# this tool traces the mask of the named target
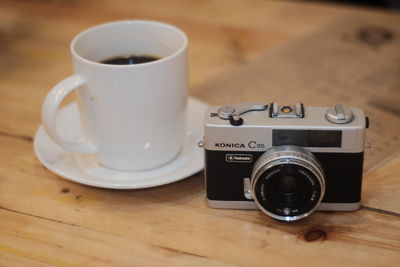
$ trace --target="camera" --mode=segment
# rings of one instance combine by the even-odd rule
[[[259,209],[274,219],[285,221],[294,221],[308,216],[317,210],[334,211],[356,211],[360,206],[365,139],[365,131],[369,122],[362,109],[352,108],[339,104],[332,107],[307,107],[300,103],[293,105],[281,106],[276,103],[258,103],[240,103],[232,105],[211,107],[206,111],[204,139],[201,143],[205,150],[205,179],[208,205],[213,208],[240,209]]]

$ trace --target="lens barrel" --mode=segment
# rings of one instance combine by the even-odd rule
[[[254,166],[251,178],[251,182],[252,194],[256,204],[262,211],[273,218],[283,221],[296,221],[309,215],[317,209],[323,198],[325,191],[325,180],[323,171],[318,161],[312,153],[303,148],[295,146],[278,146],[267,150],[257,161]]]

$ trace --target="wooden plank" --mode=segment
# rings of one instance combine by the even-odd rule
[[[0,259],[0,265],[7,266],[19,265],[24,266],[85,266],[181,266],[196,265],[219,266],[229,266],[230,264],[183,252],[164,247],[147,244],[138,240],[116,235],[103,233],[71,225],[0,209]]]
[[[400,164],[400,154],[396,153],[393,157],[385,160],[380,164],[371,169],[367,174],[363,186],[364,198],[363,205],[374,210],[392,213],[400,217],[400,203],[399,199],[400,189],[399,183],[400,179],[400,172],[399,168]]]
[[[346,264],[364,266],[388,265],[395,266],[400,259],[400,220],[398,215],[390,214],[377,210],[365,209],[355,212],[319,212],[304,220],[290,224],[277,222],[258,211],[209,209],[206,205],[203,178],[201,173],[185,180],[165,186],[150,189],[121,191],[93,188],[66,181],[43,168],[39,165],[32,152],[27,153],[30,142],[6,137],[0,137],[0,145],[4,150],[0,157],[0,202],[2,208],[49,219],[82,228],[124,237],[157,246],[166,247],[184,254],[193,254],[210,259],[241,265],[258,266],[266,262],[276,265],[288,266],[309,264],[313,266]],[[380,188],[396,186],[395,192],[400,192],[400,185],[382,183]],[[385,173],[390,177],[400,174],[398,168],[391,168],[392,173]],[[385,204],[387,209],[395,211],[390,206],[400,194],[393,194],[393,202]],[[366,178],[366,181],[381,180],[374,176]],[[46,255],[53,255],[52,249],[44,249]],[[374,199],[385,198],[384,194],[374,196]],[[296,254],[296,262],[287,259],[292,259]],[[374,170],[373,175],[382,173]],[[22,243],[29,247],[28,241]],[[369,209],[375,207],[368,204]],[[65,259],[60,253],[60,258]]]

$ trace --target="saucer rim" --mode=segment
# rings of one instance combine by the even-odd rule
[[[165,179],[161,181],[157,180],[149,183],[135,185],[133,181],[130,185],[118,183],[108,182],[98,182],[78,177],[67,173],[55,167],[44,159],[40,153],[38,138],[40,134],[46,135],[51,140],[47,134],[42,124],[41,124],[35,133],[34,144],[34,152],[41,164],[49,170],[62,178],[81,184],[99,188],[114,189],[126,189],[124,190],[150,188],[164,185],[179,181],[189,177],[203,170],[204,168],[204,155],[202,158],[201,162],[198,167],[193,167],[183,174],[169,179]],[[189,106],[189,102],[197,102],[196,104],[200,105],[205,111],[208,106],[206,103],[190,96],[188,99],[188,108]],[[189,165],[193,163],[195,159],[192,156],[185,165],[166,176],[168,176],[177,172]],[[164,165],[155,169],[161,168],[167,165],[172,164],[178,160],[182,155],[183,148],[175,159]],[[106,169],[116,172],[133,173],[138,173],[138,171],[120,171],[108,168]],[[75,153],[55,144],[65,151],[65,153],[71,154]],[[195,149],[189,154],[194,155],[198,153]],[[74,102],[62,108],[64,109],[75,104]],[[202,136],[203,131],[197,135]],[[74,165],[81,170],[76,163]],[[185,131],[191,131],[190,128]],[[142,173],[147,171],[139,171]],[[203,153],[203,150],[198,152]],[[161,175],[160,178],[165,177]],[[187,136],[185,137],[189,138],[191,137]],[[195,141],[193,143],[195,146]]]

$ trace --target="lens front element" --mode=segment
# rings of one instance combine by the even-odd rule
[[[275,147],[265,152],[256,163],[253,171],[251,180],[254,199],[258,207],[268,215],[276,219],[286,221],[291,221],[306,217],[314,211],[318,206],[323,198],[325,186],[323,172],[318,162],[312,154],[304,149],[294,146],[283,146],[279,147]]]

